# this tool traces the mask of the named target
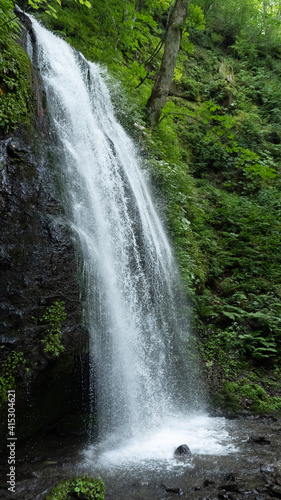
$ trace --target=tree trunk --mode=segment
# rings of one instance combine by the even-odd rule
[[[181,41],[183,25],[185,21],[187,12],[187,8],[190,0],[176,0],[170,19],[167,30],[165,43],[164,54],[162,60],[160,69],[157,75],[155,83],[153,87],[151,95],[146,106],[149,112],[149,119],[151,127],[157,125],[169,91],[173,76]]]

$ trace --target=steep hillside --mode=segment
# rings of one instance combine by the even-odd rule
[[[281,408],[280,376],[281,320],[280,212],[281,208],[280,182],[281,156],[280,17],[276,1],[271,3],[271,10],[264,3],[247,0],[214,2],[199,0],[190,5],[173,82],[159,125],[152,130],[147,125],[146,104],[161,60],[170,4],[164,0],[132,2],[96,1],[90,9],[71,0],[56,6],[56,17],[37,11],[38,15],[49,28],[63,37],[89,59],[108,67],[107,79],[118,118],[134,138],[143,157],[143,163],[150,173],[153,187],[174,246],[188,294],[194,306],[193,327],[198,339],[215,406],[234,413],[238,411],[272,412]]]

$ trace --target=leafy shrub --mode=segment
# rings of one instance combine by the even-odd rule
[[[75,498],[86,498],[89,500],[104,500],[104,484],[101,478],[97,479],[88,477],[86,473],[84,476],[76,478],[61,481],[56,485],[46,497],[46,500],[66,500],[70,497],[71,493],[75,494]]]

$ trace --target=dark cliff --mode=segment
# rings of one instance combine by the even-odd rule
[[[0,200],[1,213],[0,230],[0,291],[1,295],[0,314],[0,338],[1,342],[0,357],[2,368],[2,390],[10,376],[15,380],[17,408],[17,437],[26,436],[54,422],[81,406],[81,380],[85,375],[87,336],[82,324],[82,312],[77,271],[78,264],[73,241],[65,220],[60,198],[56,153],[53,144],[54,140],[48,129],[48,119],[38,79],[33,73],[33,87],[37,100],[37,115],[34,119],[35,127],[19,129],[12,134],[3,134],[0,143],[1,183]],[[58,356],[46,351],[42,342],[48,330],[48,323],[42,319],[47,310],[59,301],[65,309],[66,317],[61,326],[61,341],[64,351]],[[0,410],[3,414],[1,420],[0,439],[6,436],[7,429],[6,418],[7,410],[5,401]],[[18,353],[22,356],[20,362],[16,362]]]

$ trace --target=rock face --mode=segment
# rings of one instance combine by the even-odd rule
[[[1,242],[0,259],[0,292],[1,296],[0,315],[0,338],[2,345],[0,351],[0,361],[6,360],[11,351],[23,352],[29,372],[27,376],[26,369],[20,369],[16,391],[17,399],[17,423],[18,437],[30,434],[41,427],[48,425],[78,405],[81,381],[80,367],[81,354],[87,350],[86,335],[81,325],[81,305],[77,275],[77,260],[72,239],[64,219],[63,210],[60,203],[56,169],[56,159],[47,138],[39,134],[35,136],[26,132],[16,132],[18,134],[0,139],[0,182],[1,186],[0,197],[1,216],[0,223],[0,238]],[[62,327],[62,340],[65,350],[58,358],[47,356],[41,341],[47,328],[39,321],[47,307],[51,306],[57,299],[64,302],[67,315]],[[1,432],[5,434],[7,428],[2,428],[0,432],[1,439]],[[25,392],[28,387],[28,403]],[[7,422],[4,416],[0,421]]]
[[[190,456],[191,454],[191,452],[189,448],[186,444],[182,444],[184,445],[181,445],[176,449],[174,453],[175,457],[183,457]]]

